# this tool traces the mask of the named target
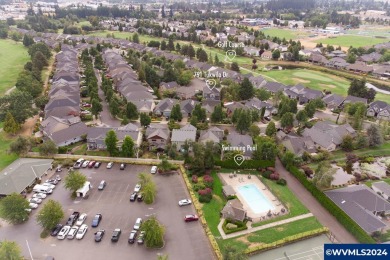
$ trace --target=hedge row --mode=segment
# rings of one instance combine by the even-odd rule
[[[203,215],[202,206],[199,202],[192,188],[192,185],[187,175],[187,172],[183,165],[180,165],[180,169],[184,180],[190,195],[191,199],[200,219],[200,220],[208,238],[210,243],[217,258],[217,259],[222,260],[222,254],[218,245],[206,221],[204,216]]]
[[[369,235],[353,220],[341,209],[330,199],[311,182],[307,180],[306,176],[300,172],[298,168],[294,167],[289,167],[289,172],[295,176],[312,195],[316,198],[319,203],[329,211],[351,234],[361,243],[375,243],[375,240]]]
[[[222,228],[223,230],[226,235],[229,234],[240,231],[245,230],[248,228],[246,224],[246,222],[236,221],[225,219],[224,224],[223,222]],[[237,228],[233,229],[227,229],[226,225],[229,223],[231,223],[237,225]]]
[[[256,169],[269,167],[273,167],[275,166],[275,162],[262,160],[245,160],[241,165],[237,165],[235,161],[232,159],[228,160],[220,161],[222,160],[215,161],[215,165],[223,168],[234,169]]]
[[[283,246],[287,244],[295,242],[312,237],[317,236],[321,234],[329,232],[328,231],[327,227],[323,227],[312,231],[303,232],[292,236],[286,237],[280,240],[273,242],[269,244],[263,244],[246,249],[245,252],[246,254],[251,255],[257,254],[262,251],[264,251]]]

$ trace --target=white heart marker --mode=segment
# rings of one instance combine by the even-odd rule
[[[236,52],[233,50],[229,50],[226,52],[226,56],[231,62],[236,56]]]
[[[216,86],[216,81],[213,79],[207,79],[206,82],[207,87],[211,90]]]
[[[241,164],[245,161],[245,157],[242,155],[238,154],[234,156],[234,160],[237,165],[240,166],[241,166]]]

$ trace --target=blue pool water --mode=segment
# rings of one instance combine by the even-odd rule
[[[274,205],[268,199],[258,188],[255,184],[247,184],[249,185],[239,186],[238,190],[240,194],[244,199],[245,201],[250,207],[255,214],[260,213],[275,209]]]

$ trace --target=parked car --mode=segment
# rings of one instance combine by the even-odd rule
[[[198,220],[198,216],[194,214],[188,214],[190,215],[186,215],[184,219],[186,223],[187,222],[196,221]]]
[[[60,241],[61,240],[65,239],[71,228],[72,227],[68,225],[64,225],[66,226],[63,226],[59,233],[58,233],[57,237]]]
[[[46,183],[40,184],[47,187],[48,187],[53,190],[54,190],[56,186],[54,184],[48,183],[44,182]]]
[[[135,241],[137,236],[137,232],[138,231],[135,230],[131,231],[131,232],[128,239],[128,243],[133,244]]]
[[[111,169],[112,168],[114,163],[112,162],[110,162],[108,163],[106,168],[109,169]]]
[[[61,179],[60,175],[57,174],[55,178],[58,182],[62,180]]]
[[[29,205],[30,209],[34,209],[38,208],[38,204],[34,203],[29,203]]]
[[[116,242],[118,241],[121,234],[121,229],[117,228],[115,229],[114,229],[111,239],[112,242]]]
[[[28,200],[30,203],[34,203],[38,204],[42,203],[42,199],[36,198],[32,198]]]
[[[33,193],[33,198],[36,198],[43,199],[47,197],[47,195],[43,193],[35,193],[34,195]]]
[[[105,180],[102,180],[99,185],[98,188],[98,190],[103,190],[107,184]]]
[[[133,202],[137,199],[137,193],[135,192],[133,192],[130,197],[130,201]]]
[[[61,166],[57,166],[56,170],[54,171],[57,172],[62,172],[62,167]]]
[[[69,231],[67,235],[67,239],[74,239],[77,233],[78,229],[78,228],[77,226],[73,226]]]
[[[155,174],[157,171],[157,166],[152,166],[151,170],[151,174]]]
[[[179,206],[182,206],[189,205],[193,202],[192,201],[188,199],[184,199],[179,201]]]
[[[99,168],[101,166],[101,162],[96,162],[94,166],[94,168]]]
[[[86,162],[85,160],[81,166],[83,168],[85,168],[89,165],[90,161],[86,160]]]
[[[88,165],[88,168],[93,168],[96,162],[94,161],[90,161]]]
[[[133,228],[135,230],[139,230],[141,226],[142,222],[142,219],[141,218],[137,218],[136,222]]]
[[[95,242],[100,242],[102,240],[105,233],[105,230],[101,229],[95,233]]]
[[[79,217],[80,215],[80,213],[76,211],[72,213],[68,219],[66,223],[66,225],[73,226]]]
[[[92,225],[90,226],[94,227],[97,227],[102,219],[102,214],[96,214],[92,221]]]
[[[62,224],[57,224],[51,231],[51,236],[57,236],[58,234],[61,230],[63,226]]]
[[[85,159],[81,158],[77,160],[73,166],[73,168],[77,169],[81,168],[82,163],[83,165],[84,160]]]
[[[88,226],[86,224],[82,224],[79,229],[76,235],[76,239],[80,240],[81,239],[83,238],[88,229]]]
[[[139,202],[142,202],[143,200],[143,195],[144,194],[140,193],[137,198],[138,203]]]
[[[138,192],[137,193],[141,190],[141,185],[140,184],[136,184],[135,189],[134,187],[134,192]]]
[[[83,103],[82,106],[85,107],[92,107],[92,105],[88,103]]]
[[[58,184],[59,181],[56,179],[49,179],[44,182],[47,183],[54,185]]]
[[[139,244],[143,244],[144,242],[145,235],[145,231],[141,231],[139,237],[138,235],[137,243]]]
[[[124,170],[126,168],[126,164],[125,163],[121,163],[120,166],[120,170]]]
[[[88,214],[84,213],[80,215],[77,220],[76,223],[77,226],[81,226],[84,222],[87,216],[87,215]]]
[[[32,209],[30,208],[26,208],[25,211],[29,213],[33,212],[32,211]]]

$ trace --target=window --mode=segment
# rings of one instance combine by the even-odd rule
[[[152,139],[152,142],[156,142],[156,139]]]

